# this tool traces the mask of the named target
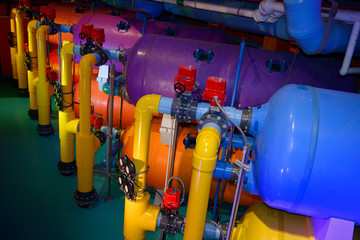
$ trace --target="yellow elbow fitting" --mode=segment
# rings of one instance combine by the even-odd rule
[[[124,226],[123,234],[126,240],[138,240],[145,239],[146,235],[146,231],[156,231],[157,227],[157,221],[159,214],[161,208],[154,206],[150,204],[150,195],[146,192],[143,198],[139,199],[140,200],[133,201],[125,199]]]
[[[196,147],[193,156],[193,167],[190,188],[188,205],[184,235],[184,240],[202,240],[205,224],[208,204],[213,173],[216,166],[218,148],[219,148],[221,139],[220,132],[216,129],[212,127],[204,127],[199,133],[196,140]]]

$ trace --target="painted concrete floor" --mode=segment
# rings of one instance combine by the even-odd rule
[[[117,180],[113,178],[111,191],[113,200],[108,202],[102,201],[93,209],[84,209],[77,206],[73,199],[73,193],[77,185],[76,176],[64,177],[57,170],[57,163],[59,159],[59,142],[58,133],[48,137],[40,137],[36,131],[37,121],[30,120],[27,114],[29,107],[29,98],[19,98],[15,88],[8,82],[0,82],[0,206],[0,239],[10,240],[17,239],[123,239],[123,218],[124,196],[120,193]],[[100,174],[95,174],[94,185],[98,192],[103,184],[104,176]],[[95,155],[96,163],[100,162],[106,151],[105,144]],[[159,231],[155,233],[149,233],[146,239],[158,239]],[[182,235],[178,234],[174,236],[168,236],[167,239],[182,239]],[[228,219],[230,207],[224,207],[224,212]],[[57,118],[51,118],[52,124],[57,126]],[[180,213],[185,215],[187,208],[181,207]],[[106,189],[103,196],[107,194]]]

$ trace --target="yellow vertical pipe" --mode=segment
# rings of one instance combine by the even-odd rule
[[[154,113],[158,113],[158,107],[161,95],[145,95],[137,102],[135,110],[134,148],[133,149],[133,160],[137,172],[142,172],[147,170],[148,164],[148,156],[150,133],[151,121]],[[156,231],[156,222],[160,209],[157,207],[150,205],[150,195],[146,192],[138,195],[135,201],[125,199],[124,225],[124,229],[123,231],[125,239],[130,240],[138,240],[145,239],[147,230]],[[138,175],[137,180],[138,178],[137,186],[135,186],[135,192],[141,188],[146,187],[146,173]]]
[[[88,54],[83,56],[80,62],[79,67],[79,105],[80,131],[76,135],[76,155],[77,163],[78,183],[77,190],[80,192],[85,193],[89,192],[93,190],[93,172],[94,160],[95,146],[95,139],[94,135],[91,131],[91,124],[90,120],[91,110],[91,81],[92,67],[96,65],[97,61],[96,56],[92,54]]]
[[[70,163],[74,161],[74,141],[75,133],[67,131],[66,127],[69,122],[75,119],[75,114],[74,110],[72,106],[66,107],[61,111],[59,111],[59,128],[60,150],[60,162],[66,163]],[[63,106],[69,106],[72,102],[72,94],[68,94],[72,92],[72,55],[74,54],[73,50],[75,43],[68,43],[62,47],[60,55],[61,59],[61,72],[62,80],[61,84],[62,88],[62,92],[66,94],[63,95]]]
[[[31,60],[31,70],[27,70],[28,80],[29,99],[30,103],[30,110],[37,110],[38,108],[37,104],[36,87],[36,83],[38,80],[38,71],[37,67],[38,67],[37,55],[36,34],[37,26],[36,28],[37,20],[33,20],[31,21],[30,21],[27,28],[28,32],[29,56],[30,54]]]
[[[36,86],[39,123],[39,125],[50,125],[50,103],[49,86],[49,82],[47,81],[46,70],[46,62],[47,52],[46,37],[49,32],[49,27],[45,25],[38,27],[36,34],[37,44],[38,66],[38,76],[39,80]]]
[[[25,13],[21,10],[17,9],[15,17],[16,24],[17,40],[17,45],[18,49],[16,57],[17,70],[18,78],[18,85],[20,92],[24,93],[24,95],[22,95],[27,97],[28,87],[26,71],[24,63],[24,42],[23,23],[24,15]]]
[[[218,147],[219,149],[221,139],[219,131],[212,127],[205,127],[199,131],[196,141],[196,147],[193,156],[193,166],[189,196],[188,207],[186,215],[186,221],[184,235],[184,240],[202,240],[205,225],[207,210],[212,179],[213,172],[216,166]]]
[[[17,68],[16,61],[17,49],[17,45],[15,41],[14,42],[14,47],[10,47],[11,58],[12,70],[13,79],[16,80],[18,79]],[[11,12],[10,25],[12,35],[16,40],[16,23],[15,19],[16,13],[16,8],[13,8]]]

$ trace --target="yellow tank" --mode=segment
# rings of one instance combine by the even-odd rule
[[[262,202],[258,202],[250,207],[245,213],[241,219],[235,223],[236,228],[234,228],[232,239],[240,240],[280,240],[315,240],[312,221],[311,217],[287,213],[287,212],[271,208],[266,205]]]

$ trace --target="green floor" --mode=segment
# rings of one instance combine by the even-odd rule
[[[76,188],[76,176],[66,177],[59,174],[57,170],[57,163],[59,159],[59,144],[58,133],[52,136],[46,137],[39,136],[36,131],[37,121],[32,121],[27,115],[29,100],[25,98],[19,98],[15,89],[9,81],[2,81],[0,85],[0,149],[1,153],[0,162],[0,214],[1,218],[0,231],[0,239],[89,239],[123,239],[123,218],[124,196],[120,193],[117,180],[113,179],[111,192],[114,199],[108,202],[102,201],[95,208],[89,209],[83,209],[77,206],[73,199],[73,193]],[[104,181],[103,175],[96,173],[94,182],[95,188],[99,191]],[[105,153],[104,145],[95,157],[98,164]],[[158,239],[159,232],[148,234],[146,239]],[[182,239],[182,235],[168,236],[167,239]],[[225,218],[229,216],[230,206],[224,208]],[[52,118],[52,125],[57,126],[57,118]],[[183,206],[179,211],[184,215],[187,211]]]

